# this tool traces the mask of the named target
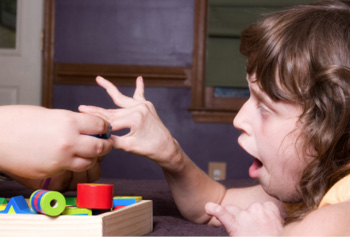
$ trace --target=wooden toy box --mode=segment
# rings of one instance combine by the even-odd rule
[[[64,237],[71,236],[139,236],[152,232],[153,228],[153,209],[151,200],[143,200],[138,203],[98,215],[90,216],[66,215],[61,215],[57,217],[51,217],[44,215],[10,214],[0,214],[0,236],[60,236]]]

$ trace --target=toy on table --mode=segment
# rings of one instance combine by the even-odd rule
[[[66,204],[66,206],[76,206],[76,200],[77,198],[73,196],[65,196]]]
[[[0,198],[0,214],[44,214],[49,216],[68,215],[92,215],[99,212],[101,210],[107,211],[114,210],[137,203],[142,200],[142,196],[117,196],[113,197],[114,190],[114,186],[110,184],[80,183],[77,187],[77,197],[64,197],[60,192],[40,189],[33,192],[29,200],[30,207],[22,195],[11,198],[9,202],[6,204],[7,200],[4,198]]]
[[[7,204],[7,202],[6,198],[1,197],[0,200],[0,205]]]
[[[64,210],[66,206],[66,200],[64,196],[59,192],[55,191],[42,190],[38,190],[33,193],[32,194],[30,198],[30,202],[32,209],[38,213],[47,214],[45,215],[53,216],[57,216],[61,214]]]
[[[109,184],[97,184],[79,183],[77,186],[77,206],[81,208],[100,209],[111,209],[113,206],[113,202],[112,202],[114,190],[113,185]]]
[[[31,209],[28,205],[26,201],[23,196],[14,196],[16,197],[12,197],[4,209],[5,210],[0,211],[0,215],[1,213],[8,214],[36,214],[36,212]]]
[[[103,139],[109,139],[111,136],[112,127],[110,124],[108,133],[104,134],[92,134],[89,136],[91,136]]]
[[[93,215],[93,211],[91,209],[85,208],[81,208],[74,206],[67,206],[62,213],[62,215],[86,215],[90,216]]]
[[[113,210],[114,210],[127,206],[134,204],[142,200],[142,196],[117,196],[113,197]]]

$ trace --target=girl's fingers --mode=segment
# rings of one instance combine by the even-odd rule
[[[109,114],[108,110],[98,107],[94,106],[80,105],[78,108],[78,110],[82,113],[95,115],[100,117],[104,119],[109,122],[112,122],[109,120],[110,112]]]
[[[126,138],[122,136],[118,136],[114,135],[111,137],[114,145],[115,150],[116,149],[120,149],[124,150],[125,144],[124,145],[125,141],[124,143],[125,139]]]
[[[141,116],[137,116],[139,113],[137,106],[129,109],[124,109],[108,110],[101,108],[93,106],[88,106],[82,105],[80,106],[79,107],[79,111],[83,113],[86,113],[95,115],[101,117],[107,121],[109,122],[112,127],[112,131],[117,131],[122,129],[134,127],[135,125],[140,123],[140,121],[135,121]]]
[[[207,213],[208,214],[216,217],[222,224],[225,228],[228,233],[231,234],[235,232],[237,227],[236,226],[236,219],[234,215],[240,210],[238,207],[232,206],[229,207],[229,211],[225,208],[220,205],[213,203],[210,202],[205,205],[205,209]]]
[[[144,86],[143,79],[140,75],[138,78],[137,76],[136,83],[136,87],[133,97],[135,100],[142,101],[146,101],[144,95]]]
[[[115,149],[119,149],[136,154],[140,155],[147,156],[147,151],[143,150],[142,153],[137,152],[138,146],[138,145],[135,138],[131,136],[126,135],[122,136],[117,136],[113,135],[112,138],[114,146]]]
[[[125,108],[133,106],[137,104],[138,102],[131,98],[122,94],[111,82],[107,80],[100,76],[99,75],[96,79],[97,84],[106,90],[109,95],[112,99],[115,104],[116,105],[122,108]]]

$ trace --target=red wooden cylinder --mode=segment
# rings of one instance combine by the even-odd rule
[[[108,209],[112,208],[113,204],[113,192],[114,194],[113,185],[111,184],[103,184],[83,183],[79,183],[77,186],[77,207],[81,208],[98,209]]]

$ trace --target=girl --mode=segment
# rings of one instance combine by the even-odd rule
[[[130,133],[120,137],[113,135],[114,147],[146,156],[161,166],[178,207],[183,216],[191,221],[216,225],[224,225],[229,235],[350,235],[350,228],[347,221],[350,216],[350,196],[343,192],[349,184],[350,157],[350,3],[346,1],[325,1],[307,5],[299,6],[272,14],[243,31],[240,50],[247,58],[247,78],[251,95],[234,120],[234,126],[243,132],[237,142],[255,158],[249,170],[250,176],[259,181],[260,185],[246,188],[226,190],[223,186],[212,180],[191,161],[160,120],[152,104],[144,99],[142,78],[138,78],[133,98],[125,97],[109,82],[98,76],[97,81],[100,86],[104,87],[120,109],[110,110],[82,105],[79,111],[101,116],[112,124],[114,130],[130,127]]]

